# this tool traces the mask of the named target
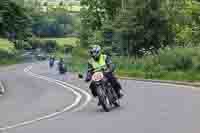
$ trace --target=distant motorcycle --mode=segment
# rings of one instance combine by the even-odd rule
[[[49,64],[49,65],[51,69],[54,65],[54,61],[55,63],[54,59],[50,59]]]
[[[64,63],[59,63],[58,65],[58,69],[60,74],[65,74],[66,73],[66,69]]]

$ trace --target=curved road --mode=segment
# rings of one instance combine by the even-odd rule
[[[47,63],[38,63],[33,65],[32,72],[39,75],[45,76],[38,79],[29,73],[24,72],[24,68],[32,64],[27,64],[17,65],[11,69],[0,69],[0,79],[5,81],[8,89],[5,95],[0,97],[0,129],[28,121],[48,115],[55,112],[60,112],[66,107],[68,107],[78,100],[82,100],[77,104],[65,112],[63,112],[56,116],[26,125],[22,125],[15,128],[8,129],[1,132],[10,133],[67,133],[65,132],[72,133],[121,133],[121,132],[130,133],[200,133],[200,90],[189,87],[162,84],[138,81],[124,80],[121,81],[125,91],[126,95],[123,100],[121,108],[115,109],[108,113],[104,113],[101,109],[97,108],[96,103],[94,99],[87,104],[89,100],[86,92],[88,87],[89,86],[72,74],[68,73],[64,76],[60,76],[55,69],[50,70]],[[62,84],[55,81],[55,80],[66,81],[68,83],[83,89],[82,91],[72,88],[82,97],[76,95],[68,88]],[[52,82],[43,79],[45,77],[56,79]]]

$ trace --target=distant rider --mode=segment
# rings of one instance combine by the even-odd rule
[[[61,57],[58,63],[58,68],[60,73],[62,74],[66,72],[65,70],[64,59],[62,58]]]
[[[54,56],[51,56],[49,60],[49,64],[51,68],[52,67],[54,66],[55,58]]]

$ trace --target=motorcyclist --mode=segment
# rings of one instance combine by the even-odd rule
[[[50,67],[53,67],[55,61],[55,57],[53,56],[51,56],[49,60],[49,63]]]
[[[120,84],[117,80],[117,78],[113,75],[115,69],[114,64],[113,64],[110,56],[106,55],[101,53],[101,47],[97,45],[94,45],[90,48],[89,53],[92,59],[89,59],[88,64],[88,69],[85,81],[88,82],[90,81],[94,72],[92,71],[95,70],[97,68],[104,66],[106,67],[106,72],[105,70],[104,75],[108,80],[111,84],[114,89],[115,90],[118,97],[119,98],[120,98],[124,95],[119,92],[123,89],[122,88]],[[90,85],[90,88],[93,95],[95,97],[97,96],[96,89],[94,84],[93,81]]]
[[[64,59],[62,58],[61,57],[58,63],[58,68],[60,72],[60,73],[64,73],[65,72],[64,63]]]

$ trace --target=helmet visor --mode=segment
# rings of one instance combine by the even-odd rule
[[[101,51],[95,50],[91,50],[90,53],[91,56],[95,58],[97,58],[99,56],[100,52]]]

